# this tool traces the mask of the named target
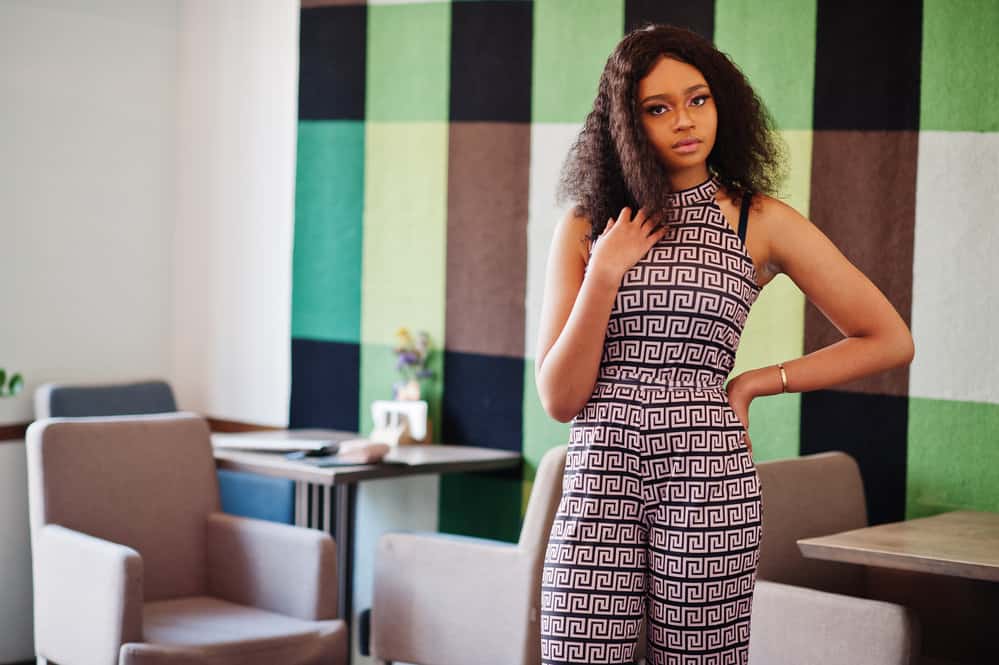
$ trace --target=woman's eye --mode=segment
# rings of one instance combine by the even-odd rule
[[[708,95],[701,95],[696,97],[691,100],[692,105],[697,106],[701,106],[705,104],[708,98]]]
[[[646,108],[646,110],[650,115],[657,116],[663,113],[656,113],[656,109],[665,109],[666,107],[662,105],[654,105]]]

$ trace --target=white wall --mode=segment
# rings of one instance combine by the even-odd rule
[[[120,377],[168,375],[171,370],[171,290],[175,160],[177,11],[175,2],[55,1],[0,1],[0,274],[0,366],[25,373],[27,388],[20,398],[0,400],[0,424],[32,420],[31,389],[45,380],[113,380]],[[0,663],[32,658],[31,584],[23,442],[0,444]]]
[[[298,2],[287,0],[0,0],[0,280],[0,360],[0,367],[22,371],[28,382],[20,398],[0,400],[0,425],[33,420],[30,394],[44,381],[106,381],[157,376],[173,381],[181,407],[218,417],[285,426],[290,377],[290,286],[297,103]],[[0,663],[32,658],[30,554],[28,543],[23,442],[3,442],[0,453]]]
[[[0,401],[0,423],[31,421],[30,391],[44,381],[104,381],[160,375],[173,380],[181,407],[220,417],[274,425],[286,425],[290,379],[290,297],[297,114],[298,4],[295,0],[3,0],[0,7],[0,274],[14,276],[14,282],[0,282],[0,367],[15,368],[27,377],[26,391],[20,399]]]
[[[35,2],[6,0],[0,4],[0,192],[0,239],[4,279],[14,276],[14,282],[0,282],[0,366],[22,371],[28,380],[26,393],[18,400],[0,400],[0,422],[25,422],[33,419],[29,391],[45,380],[108,380],[128,376],[167,375],[171,370],[171,290],[176,108],[176,8],[173,2]]]
[[[297,120],[299,6],[297,0],[185,0],[180,3],[178,80],[177,207],[175,234],[173,351],[175,385],[181,407],[227,419],[286,427],[290,389],[290,306]]]

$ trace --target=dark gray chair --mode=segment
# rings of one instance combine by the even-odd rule
[[[36,419],[55,417],[79,417],[129,415],[173,412],[177,411],[175,399],[170,385],[161,379],[126,383],[98,385],[77,385],[50,383],[40,386],[35,393],[35,407]]]

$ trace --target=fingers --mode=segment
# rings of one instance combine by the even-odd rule
[[[657,242],[663,238],[666,234],[667,230],[666,226],[661,226],[650,229],[647,234],[647,238],[654,239],[655,242]]]
[[[647,237],[657,229],[657,217],[648,214],[645,208],[641,208],[636,216],[634,221],[638,222],[641,227],[648,230]]]
[[[604,230],[605,234],[618,222],[623,222],[627,224],[637,223],[638,227],[647,229],[646,238],[650,237],[661,229],[664,231],[665,227],[658,227],[654,217],[648,215],[644,207],[638,209],[638,211],[632,215],[632,209],[627,206],[622,208],[617,219],[609,218]]]

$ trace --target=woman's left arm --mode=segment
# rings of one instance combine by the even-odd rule
[[[756,228],[764,227],[769,247],[769,262],[775,272],[786,273],[806,296],[847,338],[798,358],[783,362],[789,392],[803,392],[825,388],[910,363],[914,355],[914,344],[910,330],[896,309],[872,281],[849,261],[817,226],[791,207],[774,198],[764,197]],[[755,397],[780,393],[783,389],[780,374],[776,364],[743,372],[729,382],[729,397],[748,411],[748,404]]]

